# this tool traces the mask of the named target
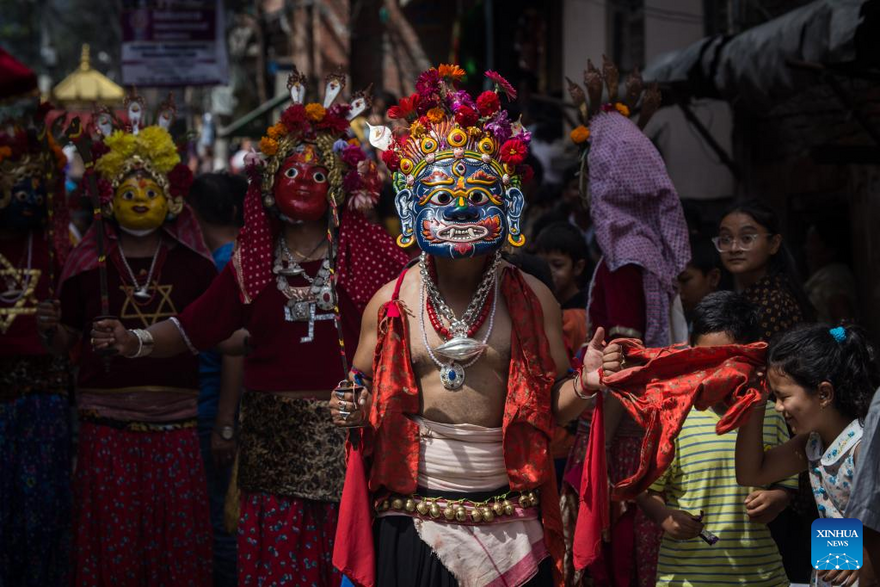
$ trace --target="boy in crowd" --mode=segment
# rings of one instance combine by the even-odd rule
[[[683,308],[687,319],[689,323],[693,322],[694,310],[703,298],[718,290],[722,277],[722,266],[720,257],[714,245],[709,239],[703,238],[691,239],[692,258],[685,269],[678,277],[679,290]]]
[[[576,355],[581,347],[587,340],[587,321],[586,317],[587,293],[583,286],[588,267],[588,248],[579,229],[567,222],[557,222],[548,226],[541,231],[536,240],[535,250],[538,255],[547,261],[553,278],[553,292],[563,311],[563,333],[570,356]]]
[[[664,534],[659,555],[657,585],[717,585],[737,582],[755,586],[789,585],[778,549],[766,525],[784,509],[797,485],[796,476],[768,488],[741,487],[736,483],[735,466],[736,430],[719,437],[715,432],[716,424],[726,411],[726,405],[717,405],[703,411],[693,409],[687,417],[675,442],[675,457],[666,472],[638,500],[640,507],[663,528]],[[692,345],[704,347],[748,343],[758,340],[760,320],[758,308],[738,294],[726,290],[707,295],[693,310]],[[763,436],[765,446],[776,446],[790,439],[783,417],[766,403]],[[719,540],[711,545],[713,534]]]

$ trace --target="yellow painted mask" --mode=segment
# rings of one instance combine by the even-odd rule
[[[151,231],[161,226],[165,220],[169,211],[168,201],[162,188],[153,180],[145,174],[138,173],[127,178],[119,185],[115,192],[113,202],[113,214],[120,226],[131,231]]]

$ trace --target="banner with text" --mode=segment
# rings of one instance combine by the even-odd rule
[[[228,62],[226,48],[224,14],[221,0],[123,0],[122,15],[122,82],[127,85],[147,86],[222,85],[228,82]]]

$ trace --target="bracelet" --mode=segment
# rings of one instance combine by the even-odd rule
[[[192,343],[187,335],[184,330],[179,320],[175,317],[171,317],[169,320],[176,326],[187,347],[193,355],[197,355],[199,352]]]
[[[578,398],[586,401],[592,399],[595,395],[595,391],[589,394],[584,390],[582,378],[582,370],[578,370],[575,374],[573,381],[573,389],[575,394]],[[580,392],[578,389],[578,383],[580,383]]]
[[[148,356],[152,352],[154,345],[154,341],[151,333],[143,329],[133,329],[127,331],[135,335],[138,341],[138,350],[132,355],[127,355],[127,358],[138,358]]]

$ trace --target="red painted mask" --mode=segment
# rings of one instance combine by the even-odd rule
[[[327,168],[317,165],[319,159],[313,146],[307,146],[301,151],[293,154],[285,161],[277,173],[274,184],[274,195],[277,207],[282,214],[292,221],[315,221],[321,219],[328,209],[327,195],[329,188]]]

